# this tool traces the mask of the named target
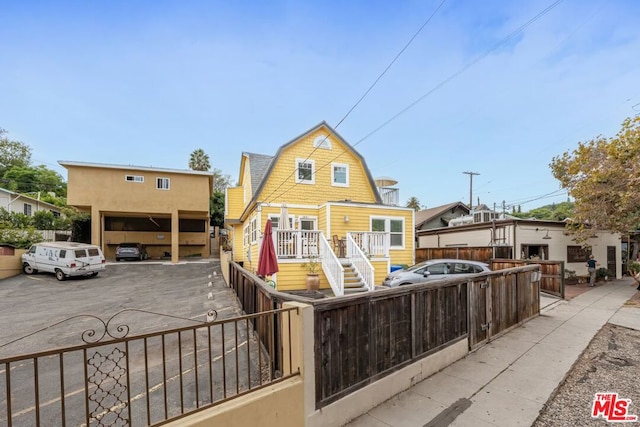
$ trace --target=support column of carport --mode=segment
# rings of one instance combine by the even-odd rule
[[[99,208],[94,205],[91,208],[91,244],[102,247],[103,253],[105,249],[102,245],[101,239],[102,231],[102,223],[101,216]]]
[[[174,210],[171,214],[171,262],[176,264],[179,260],[179,215],[178,210]]]

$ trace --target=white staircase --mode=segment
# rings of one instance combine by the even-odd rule
[[[350,260],[345,258],[341,258],[340,261],[342,266],[344,270],[344,294],[352,293],[365,292],[369,291],[368,287],[360,275],[357,273]]]

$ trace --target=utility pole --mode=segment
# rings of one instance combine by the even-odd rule
[[[471,211],[472,207],[472,202],[473,198],[472,194],[473,184],[473,176],[476,175],[480,175],[479,173],[475,172],[466,171],[462,173],[469,175],[470,179],[470,189],[469,208]]]

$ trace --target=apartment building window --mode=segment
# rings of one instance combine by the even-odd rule
[[[129,182],[143,183],[144,182],[144,178],[143,176],[133,175],[126,175],[125,178],[126,181]]]
[[[158,189],[165,190],[169,190],[170,188],[170,179],[168,178],[162,178],[158,177],[157,180],[156,188]]]
[[[404,247],[404,218],[384,217],[371,217],[371,230],[381,232],[390,232],[390,247],[400,248]]]
[[[24,214],[28,216],[32,216],[32,205],[27,203],[24,203],[24,211],[23,209]]]
[[[332,166],[332,185],[336,186],[349,187],[349,164],[341,164],[333,163]]]
[[[296,162],[297,173],[296,176],[296,183],[314,184],[315,180],[315,176],[314,171],[315,164],[313,160],[306,159],[297,159]]]

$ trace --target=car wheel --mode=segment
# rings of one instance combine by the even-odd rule
[[[37,270],[33,268],[30,264],[26,263],[24,263],[23,268],[24,273],[28,275],[36,274]]]
[[[96,277],[99,273],[100,272],[93,272],[89,275],[92,277]]]
[[[58,269],[56,269],[55,274],[57,280],[60,281],[64,281],[66,278],[66,276],[62,270]]]
[[[120,258],[116,258],[116,262],[120,262],[122,260]]]

